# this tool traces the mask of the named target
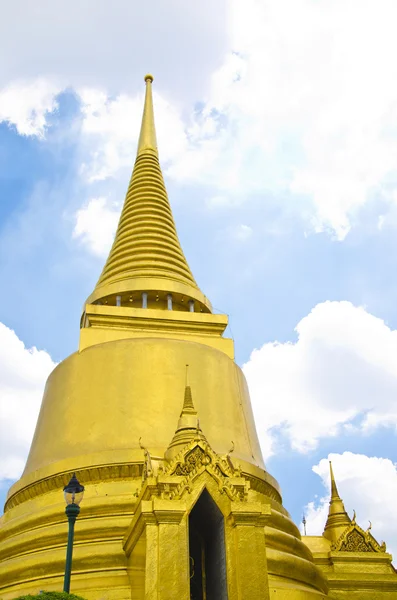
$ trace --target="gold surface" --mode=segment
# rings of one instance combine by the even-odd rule
[[[120,451],[137,452],[136,459],[142,458],[139,437],[155,456],[163,456],[174,434],[184,392],[185,364],[190,364],[190,379],[201,424],[210,443],[221,453],[227,452],[234,439],[236,457],[264,468],[254,423],[245,379],[240,369],[226,354],[202,344],[168,339],[142,337],[95,345],[72,355],[57,366],[48,379],[35,434],[23,476],[67,459],[78,469],[92,465],[93,454],[98,465],[112,462],[112,454],[117,455]],[[84,433],[83,442],[76,433],[76,425]]]
[[[216,349],[221,350],[231,358],[234,359],[234,345],[232,340],[222,336],[228,322],[227,315],[222,315],[197,312],[189,312],[178,310],[167,310],[161,309],[156,301],[153,308],[147,309],[120,306],[86,305],[83,326],[80,333],[79,352],[91,346],[113,341],[125,339],[148,337],[171,339],[187,340],[210,346]]]
[[[62,489],[74,471],[86,490],[76,527],[71,590],[89,600],[189,600],[189,514],[205,489],[223,517],[227,600],[316,600],[353,598],[382,600],[396,596],[396,576],[385,548],[348,518],[334,481],[326,537],[307,539],[305,544],[283,505],[278,484],[265,469],[257,436],[245,377],[233,360],[233,341],[222,337],[227,323],[226,315],[213,315],[210,303],[196,285],[178,240],[158,160],[151,88],[152,76],[147,75],[144,113],[137,157],[113,247],[97,285],[82,314],[79,351],[60,363],[48,378],[36,430],[23,476],[9,491],[4,515],[0,519],[0,599],[6,600],[45,589],[62,590],[67,532]],[[367,543],[368,552],[355,552],[356,544]],[[184,375],[189,364],[188,386]]]
[[[144,79],[146,84],[146,88],[144,108],[141,129],[138,143],[137,156],[138,156],[146,152],[150,152],[158,156],[157,141],[155,127],[154,114],[151,83],[153,83],[153,75],[147,74]]]

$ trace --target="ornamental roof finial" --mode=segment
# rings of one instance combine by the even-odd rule
[[[331,494],[330,503],[328,516],[324,531],[324,536],[329,539],[334,543],[348,526],[352,523],[346,511],[342,500],[339,495],[334,475],[331,461],[329,461],[330,468]]]
[[[138,156],[143,152],[148,151],[152,152],[157,156],[158,154],[153,105],[152,88],[153,76],[148,73],[145,77],[146,89],[144,107],[140,135],[138,144],[137,155]]]

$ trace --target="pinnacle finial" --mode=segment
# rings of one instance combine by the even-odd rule
[[[153,104],[152,89],[153,76],[150,74],[145,75],[146,88],[144,108],[141,127],[140,135],[138,144],[137,155],[138,156],[144,152],[148,152],[157,156],[158,156],[156,133],[155,128]]]
[[[207,441],[201,429],[197,411],[194,406],[193,402],[191,389],[189,385],[185,385],[184,400],[177,427],[175,434],[166,452],[165,457],[168,460],[177,454],[180,449],[185,446],[193,440],[199,441],[202,440]]]
[[[191,387],[188,385],[185,386],[184,399],[183,406],[182,410],[181,415],[188,413],[193,414],[197,414],[197,412],[194,407],[192,396]]]
[[[185,388],[183,405],[180,417],[185,414],[197,414],[193,402],[191,388],[189,384],[189,364],[186,364],[185,379]]]
[[[330,470],[331,490],[331,500],[334,499],[340,499],[340,498],[336,484],[331,461],[329,461]]]
[[[328,517],[324,531],[324,536],[334,542],[352,521],[347,514],[342,500],[339,495],[334,475],[331,461],[329,461],[330,468],[331,490],[331,494]]]

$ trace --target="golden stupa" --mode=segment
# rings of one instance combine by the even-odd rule
[[[265,469],[256,432],[246,382],[234,359],[233,341],[223,337],[228,317],[213,313],[210,302],[198,288],[180,246],[160,168],[156,141],[151,87],[153,78],[147,75],[144,112],[137,156],[113,246],[98,282],[83,310],[79,350],[59,364],[48,378],[38,422],[24,473],[9,491],[0,526],[0,599],[8,600],[27,593],[62,589],[67,532],[62,489],[74,472],[87,490],[76,525],[71,590],[89,600],[261,600],[388,599],[397,598],[397,577],[385,548],[347,516],[333,480],[329,519],[323,536],[303,538],[284,507],[278,483]]]

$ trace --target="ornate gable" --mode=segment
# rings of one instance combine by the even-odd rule
[[[366,532],[353,520],[343,533],[339,538],[336,543],[331,546],[331,550],[335,551],[346,552],[386,552],[386,545],[383,541],[380,545],[375,539],[370,532],[370,526]]]
[[[206,440],[195,439],[184,447],[176,457],[159,472],[157,479],[160,495],[168,497],[169,499],[182,497],[186,491],[191,492],[197,479],[205,472],[209,473],[218,485],[220,493],[226,493],[231,500],[244,500],[248,497],[249,483],[241,474],[240,468],[235,468],[229,456],[221,456],[214,452]]]
[[[201,446],[197,444],[194,448],[193,448],[184,456],[182,461],[178,461],[176,465],[177,466],[173,465],[173,471],[169,474],[180,476],[187,476],[201,468],[202,466],[206,466],[211,463],[211,458]]]
[[[195,439],[184,447],[181,451],[170,463],[165,471],[165,474],[180,475],[189,475],[199,470],[203,467],[210,467],[215,470],[218,474],[226,477],[241,476],[240,470],[235,468],[231,460],[229,455],[224,457],[215,453],[206,440],[199,439]]]

